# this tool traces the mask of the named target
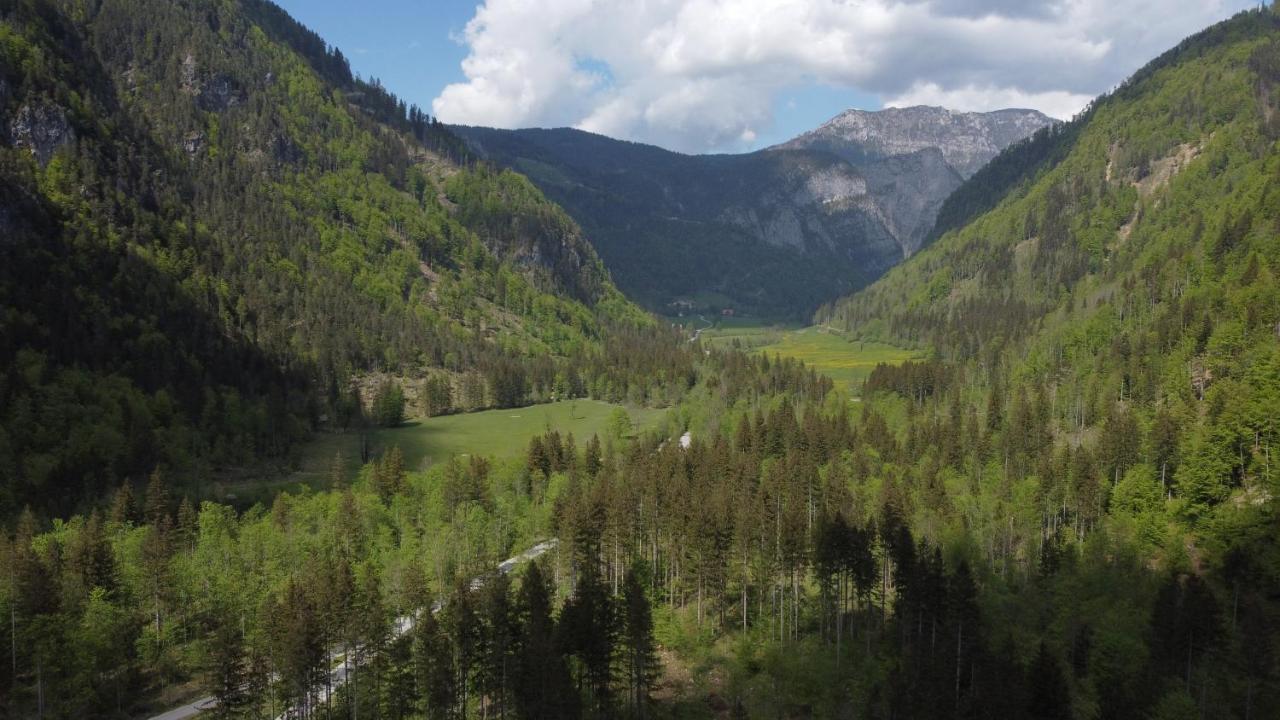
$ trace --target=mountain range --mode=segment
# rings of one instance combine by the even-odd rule
[[[453,127],[477,155],[524,173],[583,226],[622,291],[652,310],[732,308],[770,317],[804,317],[819,304],[865,285],[921,247],[944,200],[974,171],[1008,146],[1051,124],[1051,119],[1032,109],[964,114],[930,106],[868,112],[851,110],[786,143],[752,153],[736,155],[686,155],[570,129],[499,130],[474,127]]]

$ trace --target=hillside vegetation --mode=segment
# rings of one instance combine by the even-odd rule
[[[1096,665],[1076,679],[1106,717],[1125,707],[1163,717],[1181,702],[1205,717],[1256,717],[1256,678],[1273,678],[1280,567],[1279,478],[1272,458],[1280,433],[1280,186],[1276,83],[1280,78],[1280,17],[1268,9],[1248,12],[1190,38],[1063,128],[1006,151],[988,170],[1020,168],[1000,182],[981,171],[961,194],[982,211],[872,286],[819,312],[818,319],[865,339],[929,349],[933,361],[872,374],[867,387],[908,401],[903,461],[907,512],[921,528],[960,512],[972,528],[989,523],[972,516],[992,508],[963,508],[955,484],[983,487],[1011,519],[981,543],[990,559],[1024,565],[1061,544],[1085,552],[1109,543],[1111,568],[1136,561],[1167,584],[1136,593],[1129,603],[1138,617],[1151,616],[1151,634],[1128,640],[1154,666],[1147,675],[1101,677]],[[1055,606],[1047,617],[1068,633],[1058,642],[1069,659],[1081,626],[1107,622]],[[1089,662],[1115,662],[1119,637],[1094,634]],[[1166,613],[1176,605],[1184,633],[1175,677]],[[1140,689],[1152,684],[1167,693],[1162,701]]]
[[[162,464],[187,478],[285,453],[313,427],[352,414],[351,378],[373,370],[418,377],[433,372],[450,386],[453,408],[507,406],[543,399],[570,385],[582,394],[604,388],[609,366],[598,360],[605,327],[643,328],[650,322],[620,295],[574,223],[521,176],[472,164],[457,139],[416,108],[408,108],[373,81],[354,78],[341,54],[267,2],[218,3],[121,0],[87,4],[13,0],[0,7],[0,231],[0,477],[0,514],[9,515],[27,505],[68,510]],[[627,394],[628,382],[614,377],[615,394]]]

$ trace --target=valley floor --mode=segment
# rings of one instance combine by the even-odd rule
[[[824,326],[792,327],[769,325],[749,319],[728,318],[717,320],[712,328],[703,330],[700,337],[705,342],[722,346],[732,346],[736,341],[743,349],[797,359],[833,380],[837,388],[855,397],[860,395],[862,384],[877,364],[898,364],[907,360],[921,358],[921,353],[881,343],[852,340],[832,329]]]

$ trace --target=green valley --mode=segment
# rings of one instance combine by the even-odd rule
[[[656,720],[660,718],[899,720],[1265,720],[1280,716],[1280,170],[1280,9],[1250,8],[1184,39],[1063,124],[1002,129],[999,155],[985,122],[1044,119],[1038,111],[850,110],[802,137],[804,147],[739,155],[682,155],[575,130],[454,130],[354,70],[346,55],[267,0],[0,0],[0,652],[0,718],[151,720]],[[608,93],[611,119],[666,113],[725,78],[783,84],[781,47],[828,59],[839,42],[807,42],[782,31],[816,17],[845,35],[896,17],[910,57],[891,54],[894,67],[973,64],[953,32],[982,40],[981,78],[1086,7],[951,3],[784,5],[761,23],[745,4],[508,4],[489,0],[458,37],[472,55],[433,111],[484,90],[490,73],[514,68],[522,102],[562,70],[576,89],[552,100],[572,107]],[[627,116],[627,75],[590,54],[557,54],[560,41],[622,21],[628,43],[651,15],[669,19],[641,47],[657,71],[709,67],[714,75]],[[840,228],[802,225],[818,216],[877,224],[874,268],[849,249],[801,247]],[[603,233],[636,298],[682,318],[651,316],[622,293],[591,243]],[[885,175],[884,163],[940,169],[939,122],[955,131],[944,173]],[[1090,58],[1139,39],[1124,25],[1085,42]],[[715,30],[694,46],[665,39],[698,12]],[[666,263],[712,253],[733,282],[709,289],[696,262]],[[743,83],[715,99],[728,115],[754,118]],[[1004,87],[915,85],[957,99],[1005,93]],[[750,17],[748,62],[735,57],[734,19]],[[752,317],[790,317],[822,300],[803,325],[769,325]],[[543,22],[559,23],[548,46],[526,53]],[[586,231],[537,184],[578,210],[590,210]],[[794,240],[762,250],[742,231]],[[502,170],[489,157],[541,148]],[[889,236],[898,216],[910,256]]]

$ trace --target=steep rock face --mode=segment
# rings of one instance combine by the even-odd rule
[[[911,255],[921,247],[930,230],[941,204],[963,181],[960,175],[946,160],[939,148],[929,147],[908,154],[893,156],[865,164],[860,169],[867,180],[869,197],[885,219],[886,226],[906,256]]]
[[[812,149],[830,152],[857,165],[888,157],[907,155],[929,148],[937,148],[947,163],[963,178],[969,177],[1005,147],[1032,134],[1035,130],[1052,123],[1052,119],[1035,110],[1007,109],[984,113],[959,112],[937,107],[917,106],[876,111],[848,110],[817,128],[779,145],[775,149]]]
[[[66,114],[60,107],[46,103],[28,103],[21,107],[9,124],[9,138],[14,147],[27,149],[34,155],[41,166],[46,166],[59,148],[75,140],[75,133],[68,120]]]

